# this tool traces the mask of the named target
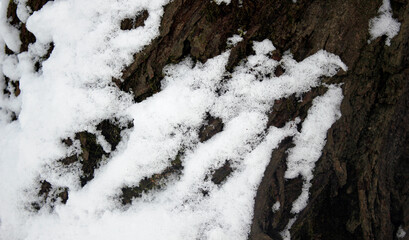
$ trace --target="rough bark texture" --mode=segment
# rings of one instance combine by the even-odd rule
[[[378,38],[369,44],[368,21],[377,15],[382,0],[331,0],[327,1],[311,0],[298,0],[296,4],[289,0],[243,0],[241,4],[235,0],[229,5],[217,5],[209,0],[174,0],[165,7],[159,36],[141,52],[135,54],[134,62],[123,71],[123,81],[114,79],[120,89],[134,93],[135,101],[141,101],[159,91],[163,67],[167,64],[177,62],[189,54],[196,61],[204,61],[221,53],[226,48],[226,39],[239,30],[247,31],[242,42],[232,49],[227,70],[232,70],[242,59],[251,53],[252,41],[270,39],[278,49],[272,56],[278,59],[284,51],[291,50],[297,60],[301,60],[319,50],[324,49],[340,56],[349,69],[330,79],[322,80],[331,83],[342,83],[344,98],[341,108],[342,116],[328,132],[326,145],[322,155],[316,166],[308,205],[299,215],[291,230],[292,239],[395,239],[398,226],[409,232],[409,40],[409,3],[404,0],[391,0],[394,16],[402,25],[399,33],[391,42],[391,46],[385,46],[385,38]],[[249,239],[281,239],[280,234],[292,216],[291,205],[301,191],[302,179],[284,180],[286,166],[286,150],[292,146],[292,139],[286,139],[273,154],[257,193],[254,209],[254,216]],[[278,101],[269,117],[269,125],[281,127],[287,121],[297,116],[304,117],[314,97],[323,93],[326,89],[313,89],[300,104],[292,97]],[[28,45],[36,39],[15,16],[15,5],[10,1],[8,16],[13,24],[21,29],[22,51],[26,51]],[[142,25],[148,14],[143,12],[133,19],[125,19],[122,24],[123,29],[130,29]],[[28,1],[33,10],[37,10],[48,1]],[[110,124],[100,124],[100,129],[103,133],[109,131]],[[277,200],[282,207],[276,212],[270,210]],[[202,141],[209,139],[213,130],[207,132]],[[115,128],[112,139],[113,143],[119,130]],[[12,50],[6,49],[6,53],[13,54]],[[221,176],[225,176],[224,172],[217,172]],[[145,189],[137,189],[138,194]],[[69,197],[64,195],[63,201]]]

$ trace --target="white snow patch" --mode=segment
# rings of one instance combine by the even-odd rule
[[[28,18],[32,12],[32,11],[28,5],[27,7],[27,1],[29,0],[19,0],[17,4],[17,9],[16,13],[18,18],[19,18],[21,22],[26,23],[26,22]]]
[[[381,6],[378,11],[379,15],[371,19],[369,23],[369,32],[371,36],[370,41],[371,41],[381,36],[387,36],[385,44],[390,47],[392,37],[393,39],[399,32],[401,23],[400,23],[395,19],[392,18],[392,11],[391,6],[389,0],[383,0],[383,4]]]
[[[404,238],[406,236],[406,232],[403,230],[402,226],[399,226],[399,228],[396,234],[396,237],[399,238]]]
[[[261,42],[254,42],[254,46],[253,48],[256,53],[256,55],[265,55],[275,50],[275,48],[270,40],[267,39]]]
[[[280,233],[280,234],[283,239],[284,240],[291,240],[291,235],[290,230],[292,226],[295,222],[297,218],[297,216],[296,216],[292,218],[291,218],[287,224],[286,228],[281,232]]]
[[[228,47],[233,47],[237,45],[237,44],[243,40],[243,38],[239,35],[236,34],[229,38],[227,40]]]
[[[7,18],[7,1],[3,1],[5,2],[0,2],[1,3],[0,8],[0,34],[2,41],[6,44],[8,48],[15,52],[18,52],[20,48],[21,42],[20,38],[19,37],[19,30],[15,27],[10,24]],[[3,46],[1,49],[1,55],[4,55]]]
[[[304,182],[301,195],[294,201],[291,213],[298,213],[307,206],[309,190],[313,176],[313,170],[315,166],[315,162],[320,158],[322,149],[325,145],[327,132],[334,122],[341,117],[340,106],[343,98],[342,89],[338,86],[332,85],[328,87],[328,91],[322,96],[315,98],[306,118],[302,125],[302,131],[294,137],[294,141],[295,147],[289,150],[289,155],[287,159],[287,169],[285,173],[285,178],[290,179],[298,177],[299,175],[303,177]]]
[[[225,3],[226,5],[230,4],[231,0],[212,0],[215,2],[220,5],[221,3]]]
[[[279,201],[277,201],[273,204],[272,209],[273,210],[271,211],[276,212],[280,209],[280,205],[281,206]]]

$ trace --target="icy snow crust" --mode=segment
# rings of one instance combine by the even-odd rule
[[[369,32],[371,36],[370,42],[371,41],[381,36],[387,36],[385,44],[390,47],[392,37],[393,39],[399,32],[401,24],[395,19],[393,19],[392,14],[392,9],[389,0],[383,0],[383,4],[381,6],[378,11],[379,16],[372,18],[369,23]]]
[[[232,74],[226,73],[225,68],[230,54],[229,50],[203,64],[194,62],[188,58],[178,64],[166,67],[161,91],[140,103],[132,103],[132,97],[118,90],[111,82],[111,77],[120,77],[121,69],[132,61],[132,54],[139,51],[157,35],[165,1],[146,1],[72,0],[48,2],[43,8],[26,19],[28,29],[36,35],[37,42],[29,46],[29,52],[7,56],[0,50],[1,84],[5,84],[4,76],[20,81],[21,93],[19,97],[1,96],[0,109],[0,216],[0,239],[171,239],[246,239],[250,228],[256,191],[272,152],[285,137],[294,136],[296,145],[290,152],[286,177],[291,178],[301,175],[305,181],[303,193],[293,206],[293,212],[298,213],[307,204],[309,186],[315,164],[325,143],[326,131],[340,115],[339,108],[343,93],[338,85],[332,85],[324,96],[315,99],[300,133],[295,126],[300,120],[289,121],[283,128],[270,127],[266,130],[267,118],[266,113],[272,108],[274,100],[287,97],[295,93],[299,95],[321,85],[320,76],[332,77],[340,68],[347,69],[338,57],[322,50],[298,63],[287,53],[279,63],[268,56],[275,49],[270,40],[254,43],[255,55],[250,56],[237,67]],[[82,189],[78,180],[79,169],[64,170],[56,164],[57,160],[80,151],[77,143],[67,149],[61,144],[61,139],[74,136],[74,132],[85,131],[96,133],[95,124],[113,116],[125,122],[129,119],[134,120],[134,129],[123,133],[124,139],[103,166],[96,170],[95,178]],[[146,194],[128,207],[121,207],[118,198],[121,187],[138,184],[141,179],[163,171],[183,147],[185,154],[182,160],[184,169],[179,179],[172,179],[165,189]],[[29,210],[30,204],[36,199],[39,179],[46,179],[53,185],[69,187],[69,199],[65,205],[57,203],[54,209],[43,207],[37,214]],[[222,119],[225,125],[223,131],[204,143],[198,141],[198,131],[208,113]],[[0,43],[15,49],[18,35],[5,19],[5,5],[1,4]],[[130,31],[121,31],[118,26],[122,18],[133,16],[145,9],[150,12],[144,26]],[[231,160],[234,171],[223,185],[217,186],[206,177],[211,171],[223,165],[226,160]],[[34,61],[46,52],[46,47],[53,40],[55,48],[39,73],[34,72]],[[286,71],[281,77],[274,76],[274,69],[281,64]],[[10,122],[11,110],[20,115],[17,121]],[[98,140],[107,149],[107,143],[100,134]],[[208,191],[208,195],[203,197],[202,190]]]

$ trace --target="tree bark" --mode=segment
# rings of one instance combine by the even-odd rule
[[[160,35],[134,57],[134,62],[123,71],[123,82],[113,79],[120,89],[133,93],[136,101],[141,101],[159,91],[165,65],[178,62],[189,55],[196,61],[204,62],[208,59],[218,55],[226,49],[226,40],[240,29],[247,32],[243,41],[233,48],[228,65],[229,72],[244,58],[252,53],[252,42],[269,38],[277,49],[274,56],[278,58],[289,49],[297,60],[301,60],[322,49],[340,56],[341,60],[349,67],[347,72],[342,71],[330,79],[323,79],[324,83],[342,83],[344,98],[341,107],[342,117],[329,129],[325,147],[315,169],[308,205],[299,215],[290,231],[293,239],[395,239],[399,226],[409,232],[409,48],[409,3],[404,0],[391,1],[394,16],[401,24],[400,33],[392,39],[390,47],[385,45],[385,37],[378,38],[369,43],[368,23],[370,19],[376,16],[382,0],[331,0],[327,1],[311,0],[299,0],[295,3],[289,0],[244,0],[240,3],[234,0],[228,5],[218,5],[208,0],[174,0],[166,6],[160,29]],[[281,239],[280,234],[293,216],[290,212],[292,203],[301,191],[302,179],[285,180],[284,175],[286,168],[286,152],[292,145],[292,139],[288,138],[273,153],[255,198],[254,214],[249,239]],[[313,98],[324,93],[326,89],[316,88],[305,95],[301,104],[293,97],[277,101],[269,119],[269,124],[278,126],[295,116],[305,116]],[[22,23],[21,28],[22,51],[26,51],[29,43],[35,40]],[[143,23],[147,13],[143,12],[133,20],[125,19],[121,27],[131,28]],[[14,11],[13,1],[10,1],[8,16],[13,18],[12,24],[19,24]],[[47,1],[28,1],[34,11],[40,9]],[[272,207],[279,200],[281,208],[273,214]],[[6,49],[10,55],[12,50]]]

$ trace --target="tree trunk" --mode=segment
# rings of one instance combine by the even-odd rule
[[[391,1],[394,16],[401,24],[399,34],[392,39],[390,47],[385,45],[385,37],[378,38],[369,43],[368,22],[376,16],[382,0],[332,0],[328,1],[310,0],[300,0],[295,3],[288,0],[233,0],[229,5],[223,4],[219,5],[209,0],[174,0],[166,6],[160,29],[160,36],[142,51],[134,55],[134,62],[123,71],[124,82],[113,79],[120,89],[133,93],[136,101],[141,101],[159,91],[165,65],[178,62],[189,55],[196,61],[204,62],[208,59],[218,55],[226,49],[226,40],[240,29],[245,33],[243,41],[233,48],[228,65],[229,72],[243,59],[252,53],[252,42],[270,39],[278,50],[272,56],[278,58],[289,49],[298,62],[322,49],[339,56],[348,67],[348,71],[342,71],[330,79],[323,79],[325,83],[342,84],[344,99],[341,106],[342,117],[329,129],[325,147],[315,169],[307,207],[299,214],[290,231],[293,239],[396,239],[398,228],[409,231],[409,51],[409,3],[404,0]],[[254,209],[254,214],[249,239],[281,239],[280,232],[284,230],[293,215],[290,211],[293,202],[301,191],[302,179],[285,180],[287,150],[292,147],[292,138],[282,142],[273,154],[257,192]],[[269,124],[277,126],[297,116],[303,117],[310,106],[313,98],[324,93],[325,89],[316,88],[304,95],[301,103],[294,97],[278,100],[269,118]],[[146,11],[133,20],[125,19],[121,25],[122,29],[130,29],[142,24],[147,17]],[[35,41],[23,24],[21,28],[22,51],[26,51],[29,43]],[[33,10],[37,10],[47,1],[29,1]],[[8,16],[16,19],[15,8],[10,0]],[[282,207],[275,213],[270,209],[278,200]]]

